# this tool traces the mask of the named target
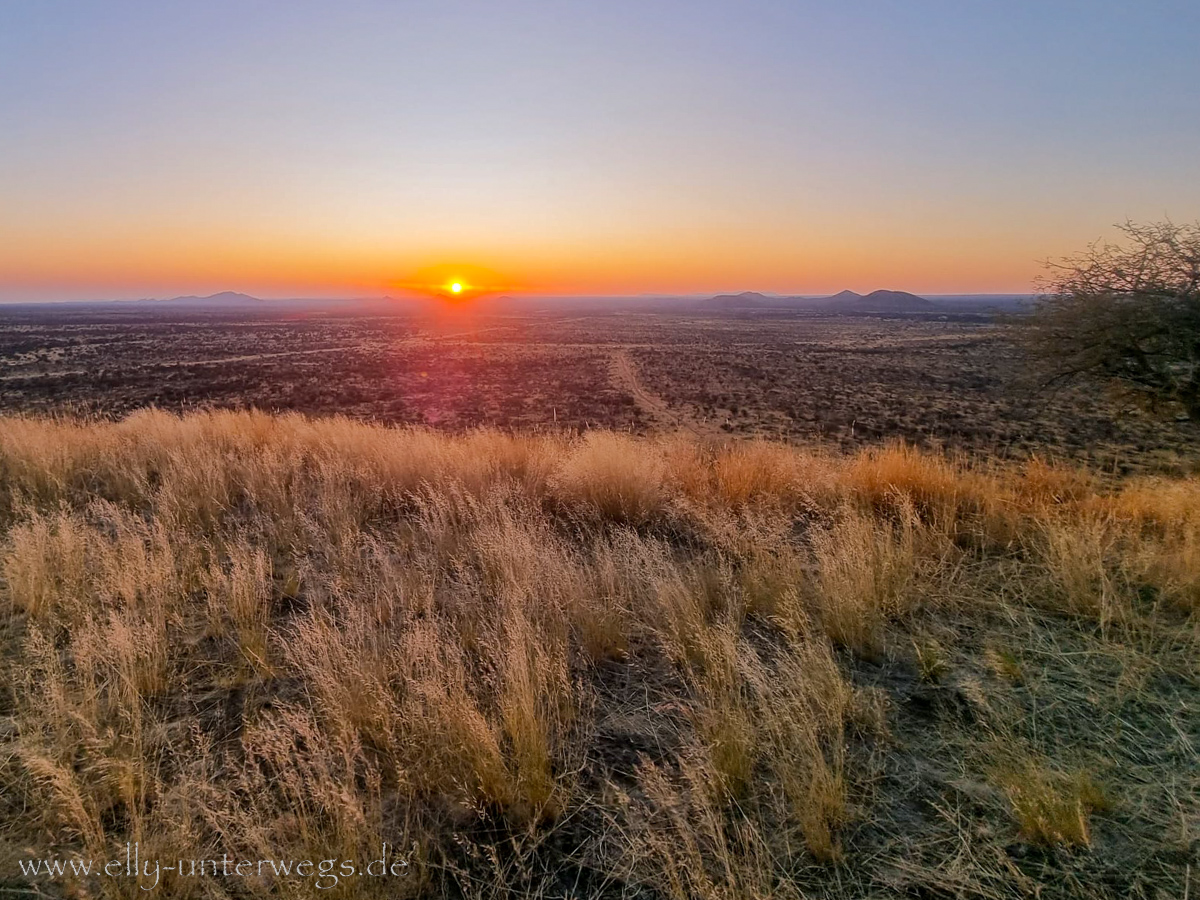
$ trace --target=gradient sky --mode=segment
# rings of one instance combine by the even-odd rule
[[[378,295],[460,268],[480,284],[512,291],[596,294],[754,290],[807,293],[886,287],[925,292],[1028,291],[1042,260],[1078,250],[1122,221],[1200,218],[1200,2],[915,0],[625,2],[207,0],[203,2],[6,0],[0,6],[0,300],[162,296],[233,289],[268,297]]]

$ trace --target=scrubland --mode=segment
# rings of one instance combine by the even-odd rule
[[[118,858],[136,840],[144,858],[371,859],[384,840],[409,860],[403,879],[348,879],[324,891],[307,878],[162,878],[157,894],[174,897],[362,896],[740,898],[835,897],[1184,897],[1195,891],[1200,805],[1200,479],[1118,478],[1069,466],[954,458],[895,444],[846,455],[761,442],[478,431],[457,434],[253,412],[141,413],[113,423],[11,417],[0,420],[0,896],[146,896],[134,880],[22,877],[16,861],[28,857]]]
[[[1029,381],[1028,360],[1008,329],[981,319],[718,315],[702,307],[673,314],[465,314],[445,320],[348,310],[302,313],[285,307],[242,310],[170,310],[150,304],[117,304],[93,309],[32,307],[23,312],[0,306],[0,413],[101,416],[116,419],[148,406],[183,413],[200,407],[298,412],[460,432],[487,426],[509,431],[610,429],[652,434],[682,430],[699,435],[817,443],[851,453],[897,438],[919,447],[1023,460],[1037,453],[1120,474],[1180,473],[1200,465],[1200,424],[1148,414],[1125,397],[1088,385],[1061,385],[1047,392]]]

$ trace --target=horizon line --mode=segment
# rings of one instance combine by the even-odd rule
[[[906,293],[929,299],[943,298],[1034,297],[1038,291],[981,291],[975,290],[924,292],[895,288],[885,288],[864,292],[844,288],[834,292],[783,292],[748,289],[691,292],[587,293],[556,293],[531,291],[513,292],[488,292],[475,295],[476,299],[553,300],[707,300],[717,297],[757,294],[774,299],[816,299],[831,298],[848,291],[864,296],[877,290]],[[433,301],[436,297],[410,292],[370,295],[315,295],[261,296],[233,289],[227,289],[205,295],[187,294],[159,297],[73,297],[53,299],[0,299],[0,306],[15,305],[166,303],[187,299],[202,301],[230,294],[237,294],[256,302],[277,303],[300,302]]]

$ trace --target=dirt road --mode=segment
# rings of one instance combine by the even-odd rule
[[[663,398],[649,390],[642,381],[639,375],[636,364],[627,349],[615,349],[612,355],[611,364],[611,373],[614,383],[631,395],[639,408],[657,429],[666,431],[684,429],[698,435],[707,435],[717,433],[714,429],[694,420],[684,412],[673,409]]]

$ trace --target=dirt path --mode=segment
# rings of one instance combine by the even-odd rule
[[[617,349],[612,353],[611,366],[611,374],[615,383],[631,395],[637,405],[656,427],[665,430],[686,429],[698,435],[708,433],[710,429],[703,428],[689,417],[672,409],[664,399],[646,388],[638,373],[636,364],[627,349]]]

